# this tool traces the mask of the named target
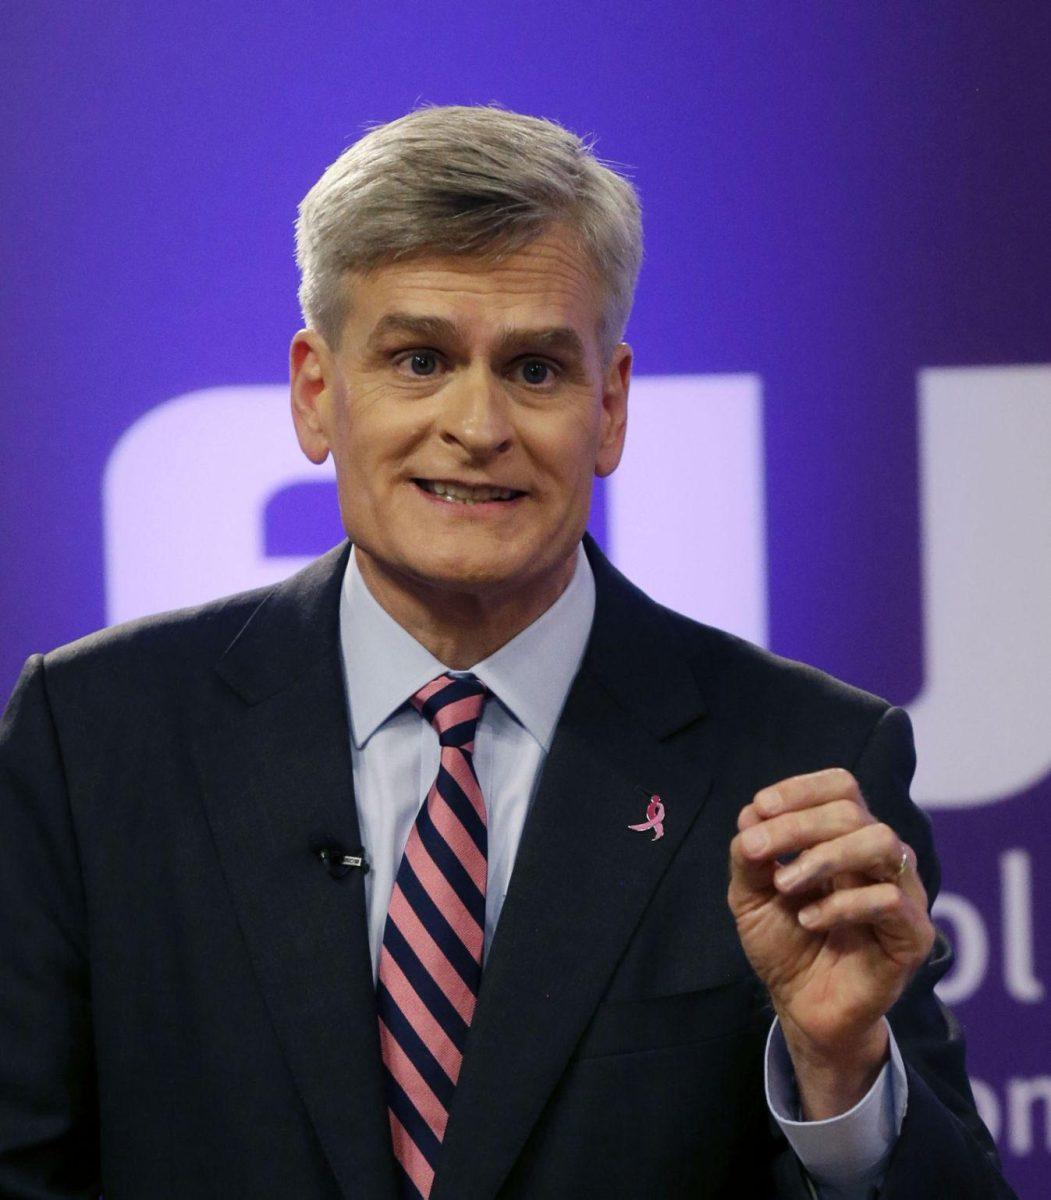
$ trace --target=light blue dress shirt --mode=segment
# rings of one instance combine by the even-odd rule
[[[360,833],[371,868],[365,879],[369,942],[375,979],[387,910],[396,874],[411,828],[437,773],[440,750],[436,732],[407,701],[431,679],[449,670],[388,614],[366,587],[351,551],[340,599],[340,635],[349,711],[353,779]],[[506,894],[521,834],[561,712],[584,653],[595,609],[595,580],[581,545],[571,582],[551,607],[514,638],[470,670],[490,691],[476,734],[474,762],[487,809],[488,847],[485,948],[487,954]],[[825,1200],[862,1200],[879,1178],[904,1116],[906,1081],[900,1054],[892,1036],[892,1060],[865,1097],[847,1113],[825,1121],[799,1122],[791,1062],[776,1021],[766,1044],[766,1091],[769,1108]]]

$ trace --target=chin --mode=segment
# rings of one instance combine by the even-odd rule
[[[405,569],[422,582],[447,589],[490,590],[510,586],[527,586],[543,570],[537,553],[508,552],[507,546],[497,546],[475,549],[467,547],[432,547],[405,560]]]
[[[506,560],[496,556],[489,558],[440,557],[418,564],[415,574],[420,578],[432,584],[448,588],[489,589],[514,582],[520,578],[520,572],[515,571]]]

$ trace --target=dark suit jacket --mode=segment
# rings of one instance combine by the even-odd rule
[[[322,844],[358,845],[337,618],[345,545],[282,585],[98,634],[27,664],[0,733],[0,901],[3,971],[0,1006],[0,1193],[5,1197],[193,1198],[392,1198],[394,1190],[360,872],[332,877],[315,854]],[[856,772],[872,807],[916,848],[931,892],[938,878],[926,820],[906,799],[914,760],[907,718],[879,700],[658,607],[618,574],[588,540],[598,599],[589,647],[564,709],[525,831],[485,975],[434,1191],[436,1199],[806,1196],[802,1174],[766,1113],[760,1065],[771,1013],[740,949],[726,903],[727,849],[739,810],[758,788],[787,775],[840,763]],[[1008,1196],[970,1098],[958,1032],[931,994],[945,957],[921,971],[892,1017],[909,1068],[909,1107],[882,1193],[887,1197]],[[664,839],[630,831],[653,792],[665,802]]]

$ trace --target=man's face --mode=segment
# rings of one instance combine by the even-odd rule
[[[387,266],[348,278],[352,306],[336,353],[314,332],[299,333],[292,346],[293,406],[300,445],[313,462],[334,455],[343,522],[360,558],[397,585],[436,600],[449,591],[490,597],[512,589],[561,590],[571,575],[575,549],[586,526],[594,475],[608,475],[619,462],[624,436],[631,351],[623,344],[603,363],[598,336],[602,294],[590,266],[557,227],[497,264],[474,257],[426,258]]]

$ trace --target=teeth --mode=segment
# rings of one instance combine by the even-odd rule
[[[472,504],[496,500],[509,500],[515,496],[516,492],[510,489],[490,487],[468,487],[440,481],[421,481],[424,489],[443,498],[447,501]]]

